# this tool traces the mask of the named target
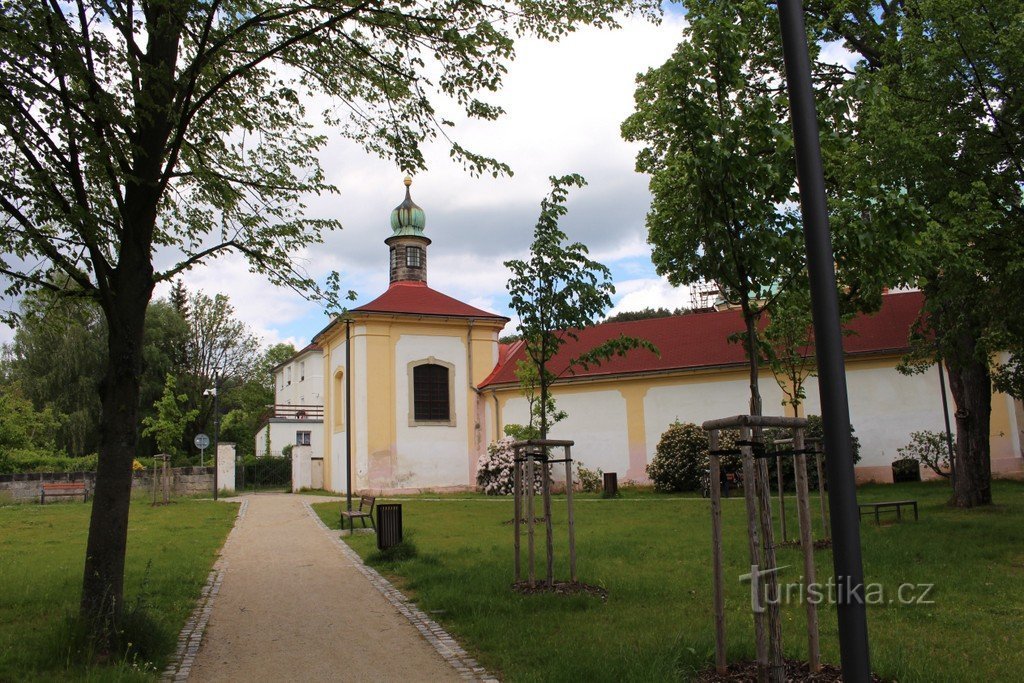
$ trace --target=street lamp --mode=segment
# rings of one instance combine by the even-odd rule
[[[805,237],[816,346],[830,504],[834,570],[838,589],[837,611],[843,681],[860,683],[871,679],[862,559],[844,361],[832,247],[830,237],[818,126],[811,82],[810,62],[801,0],[778,0],[780,23],[796,155],[797,172]]]
[[[204,391],[204,396],[212,396],[214,403],[213,409],[214,421],[213,459],[214,463],[213,492],[214,501],[218,500],[219,487],[218,478],[219,464],[218,460],[219,442],[219,421],[220,423],[218,391],[220,366],[213,367],[213,387]]]

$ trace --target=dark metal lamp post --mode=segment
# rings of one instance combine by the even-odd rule
[[[871,677],[859,521],[850,434],[850,422],[833,254],[830,235],[818,127],[812,87],[809,55],[801,0],[779,0],[781,31],[797,162],[797,171],[804,227],[817,356],[831,518],[834,569],[837,586],[837,611],[843,680],[852,683],[868,682]]]

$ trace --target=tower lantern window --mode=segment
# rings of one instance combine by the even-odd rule
[[[422,248],[410,246],[406,248],[406,263],[407,267],[413,267],[417,268],[422,267]]]

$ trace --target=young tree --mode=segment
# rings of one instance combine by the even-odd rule
[[[785,397],[783,404],[793,409],[793,416],[799,416],[799,406],[806,400],[805,384],[807,379],[816,373],[816,361],[809,293],[806,289],[791,288],[779,298],[764,332],[763,351],[774,376]]]
[[[51,275],[63,272],[79,295],[96,300],[106,322],[106,370],[101,386],[99,462],[86,551],[81,609],[108,638],[122,604],[131,468],[138,437],[138,412],[145,313],[155,286],[210,258],[232,251],[246,256],[252,269],[275,283],[332,299],[291,257],[338,222],[305,217],[302,197],[332,191],[316,157],[326,138],[313,130],[305,107],[312,94],[324,95],[326,120],[370,150],[413,172],[426,166],[420,145],[451,124],[434,105],[440,97],[475,118],[494,119],[502,110],[479,97],[498,88],[517,36],[530,33],[554,40],[583,24],[614,25],[613,12],[629,8],[657,12],[654,0],[550,0],[488,3],[309,0],[146,0],[135,2],[12,0],[0,15],[0,82],[4,83],[0,106],[0,210],[5,224],[0,234],[0,272],[8,278],[7,295],[17,295],[30,285],[69,294]],[[451,143],[452,155],[474,173],[506,172],[506,166]],[[157,250],[169,257],[155,262]]]
[[[767,4],[753,0],[700,1],[687,3],[689,24],[682,41],[668,62],[639,76],[635,95],[636,111],[621,125],[624,138],[647,145],[637,156],[636,170],[649,175],[653,201],[647,219],[654,266],[674,284],[683,285],[703,279],[717,284],[723,297],[742,311],[750,375],[750,413],[760,416],[758,320],[782,290],[789,286],[801,267],[802,233],[798,214],[792,136],[788,123],[789,115],[781,69],[781,51],[771,38],[778,26]]]
[[[512,273],[508,286],[512,308],[520,318],[519,330],[524,338],[528,357],[535,370],[536,380],[530,370],[525,376],[540,389],[535,405],[538,412],[540,438],[546,439],[552,417],[551,384],[561,376],[577,367],[587,367],[638,348],[645,348],[656,353],[656,349],[648,342],[623,335],[605,342],[573,358],[557,374],[551,370],[549,363],[568,339],[579,340],[579,330],[594,324],[612,304],[611,297],[614,292],[609,270],[603,265],[588,258],[588,248],[580,242],[567,243],[567,236],[558,227],[558,220],[567,213],[565,204],[569,187],[583,187],[586,183],[581,176],[574,174],[551,179],[552,191],[541,201],[541,212],[535,230],[529,261],[511,260],[504,264]],[[534,416],[531,408],[531,425]]]
[[[919,0],[915,3],[835,0],[808,4],[828,39],[840,39],[862,59],[853,79],[859,96],[856,121],[859,144],[851,147],[846,155],[861,180],[857,188],[861,210],[874,212],[888,232],[906,236],[898,252],[906,258],[905,282],[925,292],[926,304],[916,337],[917,349],[908,367],[926,368],[938,359],[946,365],[956,409],[955,504],[964,508],[991,503],[990,418],[993,384],[1020,397],[1024,388],[1024,270],[1024,212],[1021,207],[1021,188],[1024,183],[1024,56],[1023,1],[978,4],[969,0]]]
[[[143,434],[153,437],[160,451],[171,456],[173,460],[180,461],[186,453],[181,446],[187,429],[199,411],[187,409],[187,396],[176,392],[176,381],[173,375],[167,375],[162,397],[155,406],[156,414],[143,420]]]

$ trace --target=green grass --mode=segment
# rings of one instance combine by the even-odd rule
[[[458,495],[435,500],[403,499],[404,526],[415,534],[418,557],[377,566],[476,654],[482,664],[511,680],[684,680],[713,662],[709,512],[706,500],[626,491],[618,500],[581,499],[576,507],[580,579],[609,590],[606,604],[590,597],[522,596],[512,593],[512,528],[501,523],[512,518],[512,503]],[[877,526],[865,517],[862,534],[866,581],[880,583],[891,596],[901,583],[934,583],[931,605],[869,605],[868,612],[873,667],[882,677],[902,681],[1008,680],[1024,672],[1024,651],[1018,645],[1024,617],[1024,557],[1024,483],[995,482],[996,507],[962,512],[945,507],[949,487],[944,483],[868,486],[859,490],[860,501],[914,498],[920,501],[921,521]],[[724,502],[727,625],[730,660],[751,659],[754,651],[749,586],[734,578],[748,571],[742,498]],[[787,657],[806,658],[805,613],[801,605],[784,607],[784,645]],[[822,653],[826,661],[839,662],[835,609],[824,605],[820,610]],[[557,578],[568,578],[564,498],[554,503]],[[778,564],[793,566],[781,575],[792,582],[803,572],[800,550],[782,549]],[[356,536],[346,540],[365,558],[375,551],[374,537]],[[320,517],[337,529],[338,503],[316,504]],[[830,552],[816,552],[819,582],[832,575]],[[795,510],[791,506],[787,518],[795,529]]]
[[[90,504],[16,505],[0,508],[0,681],[59,680],[114,681],[155,680],[176,646],[177,634],[194,607],[217,553],[234,521],[238,504],[215,504],[211,501],[177,499],[168,506],[152,507],[146,500],[136,499],[131,509],[126,567],[125,592],[128,607],[143,605],[147,624],[146,638],[159,654],[151,661],[119,661],[107,666],[96,666],[73,654],[69,644],[80,593]]]

